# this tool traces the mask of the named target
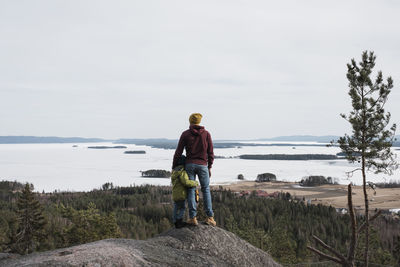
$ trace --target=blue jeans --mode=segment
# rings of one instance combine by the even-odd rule
[[[183,201],[178,201],[174,202],[173,217],[173,223],[174,223],[178,220],[183,218],[185,211],[186,200],[181,200]]]
[[[207,166],[191,163],[185,164],[185,169],[188,175],[190,180],[195,180],[197,175],[199,179],[201,187],[203,198],[203,204],[206,215],[213,218],[212,202],[209,185],[210,178],[209,177],[208,167]],[[195,199],[195,187],[190,187],[192,188],[188,188],[188,197],[189,217],[194,218],[197,214],[197,207]]]

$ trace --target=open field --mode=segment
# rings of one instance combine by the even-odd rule
[[[312,187],[300,187],[297,183],[279,182],[269,182],[259,183],[252,181],[243,181],[235,184],[223,185],[222,187],[233,191],[262,190],[271,193],[277,191],[288,192],[292,195],[301,198],[310,199],[312,204],[317,204],[330,205],[337,208],[347,208],[347,185],[327,185]],[[374,194],[374,190],[370,189],[368,191],[370,202],[370,209],[373,210],[377,208],[380,209],[389,209],[400,208],[400,188],[376,188],[376,194]],[[353,204],[356,209],[362,209],[364,204],[363,195],[363,191],[361,186],[353,186]]]

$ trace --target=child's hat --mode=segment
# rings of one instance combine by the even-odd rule
[[[185,155],[181,155],[180,159],[179,157],[178,165],[185,165],[186,158]]]

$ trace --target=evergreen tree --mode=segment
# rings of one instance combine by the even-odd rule
[[[65,246],[74,245],[91,242],[98,240],[109,238],[117,238],[121,236],[121,232],[116,220],[115,214],[111,213],[107,215],[103,215],[93,202],[90,202],[86,210],[77,210],[71,207],[65,207],[61,204],[60,209],[63,217],[69,220],[69,224],[64,229]]]
[[[9,227],[8,221],[2,216],[1,215],[3,215],[3,211],[2,213],[1,211],[0,216],[0,251],[3,251],[8,247],[6,246],[9,241],[8,237]]]
[[[379,239],[378,234],[375,228],[371,227],[369,236],[370,250],[369,260],[371,263],[377,263],[382,264],[388,266],[395,266],[396,264],[395,259],[387,249],[383,249],[380,243],[381,243]],[[356,254],[356,259],[359,263],[363,261],[363,257],[365,242],[365,236],[361,235],[359,239],[359,243],[357,247]]]
[[[172,205],[165,205],[171,198],[171,188],[150,186],[115,188],[107,191],[99,190],[88,192],[62,192],[56,194],[36,195],[40,199],[45,211],[47,224],[44,228],[47,238],[36,247],[34,251],[41,251],[85,243],[100,239],[120,237],[139,239],[147,239],[155,236],[171,226]],[[212,191],[213,205],[215,211],[217,224],[221,227],[234,233],[254,245],[269,253],[282,263],[292,263],[313,262],[319,259],[306,249],[311,240],[313,234],[317,234],[337,251],[344,255],[348,251],[349,243],[354,230],[348,226],[352,223],[351,216],[338,214],[333,207],[328,207],[321,205],[306,205],[293,199],[284,200],[287,196],[276,199],[259,197],[255,194],[241,197],[230,191],[219,190]],[[378,235],[370,235],[371,251],[370,261],[379,264],[387,264],[393,260],[389,258],[389,252],[399,266],[400,240],[396,234],[400,226],[396,220],[390,220],[386,224],[377,226]],[[16,208],[20,193],[10,192],[0,197],[0,252],[10,252],[10,246],[14,247],[18,228]],[[365,243],[362,235],[356,253],[356,262],[362,261],[363,248]],[[384,225],[392,229],[393,235],[382,235]],[[322,266],[328,266],[325,261]],[[1,231],[5,232],[2,236]]]
[[[365,266],[368,266],[369,236],[369,204],[368,200],[366,171],[371,169],[378,173],[382,172],[391,174],[398,166],[391,151],[391,147],[394,140],[396,125],[394,124],[387,129],[391,116],[389,112],[385,112],[384,107],[393,86],[393,80],[389,76],[385,82],[381,71],[379,71],[374,81],[371,76],[375,63],[376,57],[373,52],[364,51],[362,54],[362,60],[357,64],[353,58],[350,64],[347,64],[348,71],[347,76],[349,83],[349,93],[352,103],[352,109],[349,115],[340,114],[351,124],[352,130],[352,135],[345,135],[338,140],[339,145],[342,151],[346,154],[346,158],[353,163],[358,163],[360,166],[352,172],[360,170],[362,172],[365,213],[365,243],[364,258]]]
[[[396,238],[394,243],[393,254],[396,255],[395,258],[397,262],[395,262],[399,265],[397,266],[400,266],[400,236],[396,236],[398,237]]]
[[[292,264],[296,263],[296,243],[290,238],[286,229],[284,229],[283,224],[279,224],[271,231],[271,248],[270,253],[278,262],[286,264]]]
[[[44,238],[44,227],[46,223],[45,217],[44,217],[41,204],[39,202],[32,191],[32,187],[27,183],[24,188],[18,200],[17,206],[18,222],[18,228],[15,239],[15,245],[14,250],[19,253],[24,254],[30,253],[35,250],[35,249]]]

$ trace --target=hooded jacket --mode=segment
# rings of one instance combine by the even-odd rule
[[[186,149],[186,163],[193,163],[208,166],[209,169],[211,169],[214,160],[213,145],[210,133],[202,126],[196,125],[191,125],[189,129],[183,132],[181,136],[176,150],[174,155],[173,164],[172,168],[174,169],[178,164],[179,159],[182,154],[184,149]]]
[[[178,165],[172,172],[171,179],[173,188],[172,189],[172,197],[174,202],[179,201],[185,200],[187,197],[187,187],[194,187],[198,185],[198,182],[193,180],[189,180],[188,175],[185,170],[183,166],[184,165]]]

